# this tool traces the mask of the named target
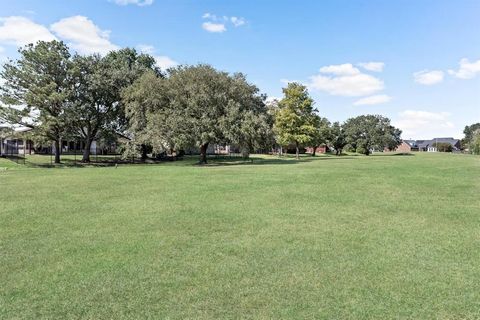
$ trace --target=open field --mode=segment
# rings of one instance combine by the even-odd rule
[[[394,318],[427,319],[480,318],[480,157],[462,155],[425,153],[408,156],[382,155],[303,158],[299,161],[266,157],[256,159],[250,164],[232,161],[220,161],[204,167],[195,166],[191,160],[154,165],[127,165],[118,167],[47,169],[20,166],[0,158],[0,318],[71,318],[110,319],[135,318],[205,319],[254,318],[389,319]]]

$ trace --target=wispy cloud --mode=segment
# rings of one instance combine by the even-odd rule
[[[311,77],[308,86],[312,89],[326,92],[332,95],[345,96],[366,96],[380,91],[384,89],[384,85],[383,81],[371,75],[363,73],[351,64],[347,62],[347,64],[325,66],[320,69],[320,73]]]
[[[416,72],[412,75],[414,76],[414,81],[417,83],[425,85],[433,85],[442,82],[444,78],[444,73],[443,71],[435,70],[429,71],[431,70],[423,70],[421,71]]]
[[[227,30],[224,24],[222,23],[205,22],[202,24],[202,28],[207,31],[209,32],[216,33],[221,33],[227,31]]]
[[[392,98],[389,96],[385,94],[380,94],[382,95],[375,95],[363,98],[358,100],[353,103],[353,105],[357,106],[366,105],[374,105],[381,104],[389,102]]]
[[[179,63],[167,56],[159,55],[156,54],[156,50],[154,46],[141,44],[143,45],[137,45],[137,49],[141,52],[148,54],[154,57],[156,61],[156,65],[162,70],[166,70],[177,65]]]
[[[460,60],[459,64],[459,68],[457,71],[453,70],[449,70],[448,73],[460,79],[471,79],[475,77],[479,74],[480,74],[480,60],[479,60],[472,62],[465,58],[464,58]]]
[[[153,4],[154,0],[110,0],[110,1],[115,3],[118,5],[126,6],[131,4],[139,6],[147,6]]]
[[[379,72],[382,72],[385,66],[385,63],[381,62],[365,62],[361,63],[356,64],[367,71]]]
[[[202,23],[202,28],[209,32],[217,33],[221,33],[227,31],[227,23],[234,27],[238,27],[242,26],[246,24],[246,20],[242,17],[231,16],[222,16],[220,17],[216,15],[208,12],[204,14],[203,13],[202,18],[209,21]]]
[[[404,138],[429,139],[440,136],[451,136],[458,137],[458,131],[451,119],[451,113],[445,112],[432,112],[420,110],[414,110],[411,109],[400,112],[397,118],[391,123],[402,130],[402,134]]]

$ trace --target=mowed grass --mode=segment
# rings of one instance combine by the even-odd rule
[[[299,161],[269,157],[254,160],[251,164],[219,161],[207,167],[193,166],[193,160],[155,165],[127,165],[118,167],[50,169],[26,168],[0,159],[0,318],[119,319],[145,318],[158,319],[268,319],[480,319],[480,157],[461,155],[424,153],[411,156],[383,155],[303,158]]]

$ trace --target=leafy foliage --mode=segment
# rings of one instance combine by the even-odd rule
[[[471,136],[469,147],[472,153],[476,155],[480,155],[480,129],[478,129],[472,134],[472,138]]]
[[[432,146],[436,148],[438,152],[452,152],[453,150],[453,148],[451,144],[449,143],[439,142],[437,143],[433,143],[433,145]]]
[[[369,155],[373,149],[383,150],[385,148],[392,150],[396,148],[401,142],[401,131],[390,124],[390,120],[388,118],[378,115],[362,115],[357,117],[348,119],[345,123],[344,126],[346,138],[346,142],[352,146],[358,153]]]
[[[346,136],[345,135],[345,131],[342,125],[338,122],[334,122],[331,126],[330,129],[330,144],[335,150],[336,155],[341,155],[342,151],[347,144]]]
[[[479,129],[480,131],[480,123],[476,123],[465,127],[463,132],[465,136],[462,142],[463,147],[467,147],[466,148],[470,147],[471,143],[472,143],[476,136],[476,133]]]
[[[330,123],[327,119],[320,116],[314,113],[312,116],[312,122],[314,129],[307,144],[309,146],[312,148],[312,156],[315,156],[315,152],[318,147],[322,145],[327,145],[331,138],[331,132]]]
[[[36,134],[55,142],[55,162],[60,162],[60,139],[67,134],[68,120],[65,113],[66,107],[71,98],[73,86],[70,69],[71,63],[68,48],[63,42],[55,41],[48,42],[40,41],[36,45],[31,44],[19,49],[20,57],[17,61],[11,61],[5,64],[3,70],[0,74],[4,81],[1,90],[1,101],[8,106],[3,108],[2,117],[9,122],[35,128]],[[25,121],[26,116],[31,121]]]
[[[296,154],[298,159],[299,146],[311,142],[314,137],[316,131],[313,105],[315,101],[310,97],[306,87],[298,83],[289,83],[287,87],[283,89],[284,97],[278,104],[278,110],[275,115],[274,131],[276,135],[279,144],[285,146],[289,144],[294,144],[296,148]]]
[[[127,117],[130,122],[130,130],[137,143],[148,143],[154,146],[154,150],[169,149],[178,151],[184,148],[195,147],[201,147],[201,163],[205,163],[207,147],[211,143],[232,143],[237,145],[247,154],[251,151],[264,145],[271,135],[271,120],[264,103],[265,97],[260,95],[257,87],[247,82],[245,76],[241,74],[230,75],[225,72],[220,72],[208,65],[182,66],[171,69],[164,80],[152,73],[147,73],[130,87],[124,91],[123,97],[126,104]]]
[[[125,127],[126,123],[121,98],[122,91],[148,70],[157,71],[154,66],[155,60],[150,56],[138,53],[133,49],[128,48],[117,51],[113,51],[104,57],[98,55],[82,56],[77,55],[73,58],[72,67],[75,83],[75,97],[69,106],[68,115],[74,132],[85,141],[86,146],[83,156],[83,162],[90,162],[90,146],[93,140],[116,133],[125,133]]]

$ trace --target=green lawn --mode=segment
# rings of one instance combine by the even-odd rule
[[[251,164],[225,159],[204,167],[194,166],[192,160],[153,165],[51,169],[20,166],[0,158],[0,318],[115,319],[139,318],[202,319],[263,318],[314,319],[480,319],[480,156],[423,153],[410,156],[381,155],[303,158],[299,161],[269,157],[257,158]]]

